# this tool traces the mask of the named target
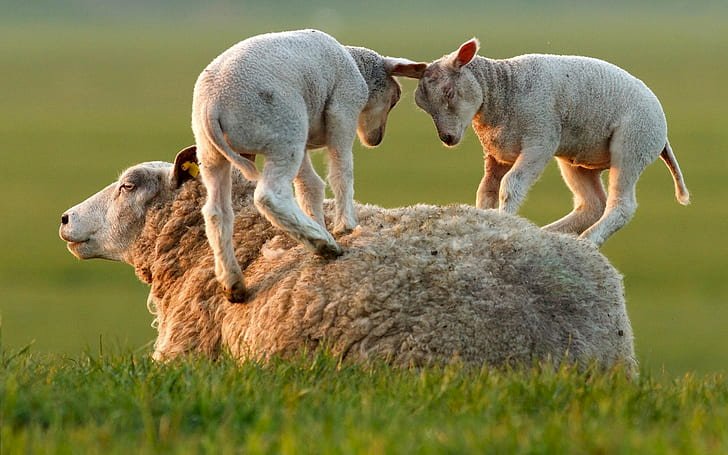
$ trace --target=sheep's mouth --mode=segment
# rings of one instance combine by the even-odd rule
[[[82,241],[67,241],[67,248],[71,254],[80,259],[86,259],[91,257],[87,252],[90,239],[87,239]]]
[[[85,244],[89,242],[89,239],[81,241],[67,241],[67,245],[69,248],[74,247]]]

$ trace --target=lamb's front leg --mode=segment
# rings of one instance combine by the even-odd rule
[[[258,210],[275,226],[281,229],[308,248],[321,256],[332,258],[341,255],[342,251],[331,235],[318,223],[304,213],[295,201],[292,189],[292,181],[299,171],[305,150],[303,144],[293,150],[289,147],[272,150],[267,156],[262,175],[256,187],[254,194],[254,202]]]
[[[505,174],[501,182],[499,194],[499,211],[514,214],[518,211],[528,192],[531,187],[539,177],[552,157],[556,146],[550,144],[546,146],[542,145],[528,146],[523,148],[520,154],[509,171]]]
[[[486,154],[484,158],[484,175],[480,183],[476,196],[476,207],[482,209],[493,209],[498,208],[499,200],[499,190],[503,176],[510,170],[512,164],[503,163],[499,163],[493,156]]]
[[[329,129],[328,146],[329,163],[328,170],[328,178],[335,200],[335,208],[334,233],[344,233],[353,230],[358,223],[354,207],[354,184],[352,147],[356,134],[356,127],[357,117],[345,110],[343,112],[331,114],[327,117],[327,128]]]

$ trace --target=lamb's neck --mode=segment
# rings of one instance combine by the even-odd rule
[[[516,88],[514,77],[514,67],[506,60],[496,60],[477,56],[467,67],[475,76],[481,87],[483,96],[483,102],[474,120],[485,125],[493,126],[502,125],[508,121],[508,114],[511,110],[510,106],[515,96]]]
[[[366,48],[351,46],[345,46],[354,60],[359,70],[367,84],[370,94],[373,90],[372,83],[375,79],[374,75],[375,71],[379,64],[380,56],[375,52]]]

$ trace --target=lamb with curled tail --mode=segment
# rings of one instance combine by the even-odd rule
[[[432,116],[441,141],[450,147],[459,143],[467,126],[470,122],[482,145],[485,156],[484,176],[477,191],[476,206],[480,208],[496,208],[505,213],[516,213],[530,188],[540,175],[551,158],[555,156],[565,182],[574,195],[574,210],[562,218],[544,228],[548,230],[576,234],[599,245],[630,220],[637,207],[635,192],[636,183],[643,170],[659,156],[667,165],[673,177],[677,200],[684,205],[689,204],[689,194],[667,137],[666,119],[658,99],[644,83],[615,65],[589,57],[530,54],[503,60],[495,60],[476,56],[479,45],[477,39],[470,39],[453,52],[417,71],[420,80],[416,92],[416,104]],[[609,195],[605,193],[600,174],[609,168]],[[413,64],[412,71],[422,68],[421,64]]]

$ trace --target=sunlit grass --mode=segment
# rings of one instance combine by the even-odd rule
[[[111,453],[555,453],[721,453],[728,449],[728,384],[722,375],[683,375],[673,379],[646,373],[631,382],[622,370],[603,372],[592,369],[580,372],[569,366],[497,370],[452,365],[444,368],[394,369],[382,364],[359,365],[343,364],[325,353],[262,364],[247,362],[240,365],[225,357],[214,363],[205,359],[185,359],[165,365],[154,364],[147,356],[104,351],[99,354],[58,357],[11,350],[0,352],[0,433],[3,453],[56,453],[60,452]]]

